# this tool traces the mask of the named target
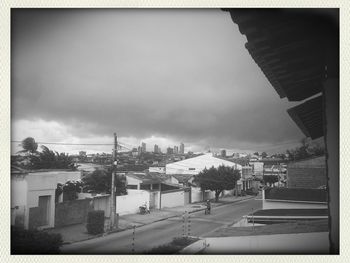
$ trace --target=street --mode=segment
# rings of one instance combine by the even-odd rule
[[[134,230],[132,229],[85,241],[66,245],[61,248],[61,253],[66,254],[130,254],[134,253],[137,254],[144,253],[155,247],[168,243],[175,237],[182,237],[184,229],[183,217],[174,217],[137,228],[136,227],[133,235]],[[231,225],[240,220],[242,216],[246,215],[254,210],[261,209],[261,201],[252,199],[212,208],[212,215],[204,215],[204,210],[190,214],[189,225],[189,236],[209,237],[210,233],[221,227]],[[134,237],[134,246],[132,245]]]

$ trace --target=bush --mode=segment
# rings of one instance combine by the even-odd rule
[[[59,248],[63,243],[61,234],[48,233],[44,231],[32,230],[26,230],[20,227],[11,226],[11,254],[57,254],[60,252]]]
[[[98,210],[96,211],[92,211],[88,212],[87,219],[87,223],[86,227],[89,234],[95,234],[93,235],[99,234],[104,232],[104,211],[102,210]]]

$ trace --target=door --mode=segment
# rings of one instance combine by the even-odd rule
[[[40,226],[44,226],[49,225],[50,207],[50,200],[51,196],[39,196],[39,206],[38,204],[39,210],[39,222]]]

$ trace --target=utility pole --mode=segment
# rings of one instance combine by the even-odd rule
[[[114,158],[113,163],[113,168],[111,184],[111,200],[110,205],[111,203],[110,211],[111,215],[110,216],[111,224],[110,228],[112,229],[115,227],[116,223],[115,217],[116,215],[116,204],[115,185],[115,178],[117,171],[117,151],[118,153],[117,146],[117,136],[115,132],[114,135],[114,147],[113,154]]]

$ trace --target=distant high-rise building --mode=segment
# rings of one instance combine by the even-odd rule
[[[142,142],[141,146],[142,144],[141,148],[142,146],[142,152],[146,152],[146,143]]]
[[[221,157],[226,157],[226,150],[224,149],[222,150],[221,151]]]
[[[142,151],[142,150],[141,146],[138,146],[138,154],[140,155]]]
[[[185,150],[184,152],[184,148],[185,148],[183,143],[181,143],[180,146],[180,152],[178,153],[183,154],[184,154]]]
[[[179,150],[178,152],[178,146],[174,146],[174,154],[178,154]]]
[[[167,149],[167,154],[173,154],[173,148],[169,147]]]
[[[159,148],[157,144],[155,144],[154,147],[154,153],[159,153]]]

